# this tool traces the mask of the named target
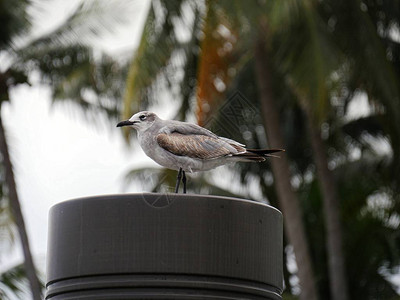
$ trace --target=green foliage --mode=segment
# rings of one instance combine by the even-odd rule
[[[123,2],[107,1],[92,1],[82,2],[70,16],[57,28],[43,36],[33,39],[29,36],[30,22],[28,18],[28,12],[33,6],[48,5],[47,1],[0,0],[0,49],[2,58],[9,64],[5,64],[0,72],[0,102],[9,100],[9,90],[19,84],[30,84],[32,75],[39,74],[42,82],[50,85],[55,100],[67,99],[76,103],[86,112],[95,112],[97,118],[99,112],[115,119],[121,110],[119,99],[124,88],[124,81],[127,71],[115,61],[109,57],[95,52],[89,43],[101,34],[112,32],[113,25],[122,23],[126,18]],[[35,273],[33,266],[21,265],[0,274],[0,299],[7,299],[25,299],[29,297],[28,285],[26,281],[26,274]],[[5,183],[4,173],[0,171],[0,221],[1,251],[7,250],[7,243],[12,243],[12,235],[14,228],[14,221],[10,213],[9,203],[3,194],[3,187]],[[20,232],[27,232],[23,226],[19,225]],[[23,267],[28,268],[26,273]],[[25,248],[30,248],[25,243]],[[31,278],[36,276],[27,276]]]
[[[11,211],[10,212],[9,200],[6,193],[3,191],[7,191],[7,188],[5,186],[3,177],[5,176],[3,168],[0,168],[0,178],[2,179],[0,183],[0,242],[1,240],[0,249],[0,256],[6,252],[10,251],[10,250],[14,244],[15,240],[15,225],[13,222],[13,217]]]
[[[0,0],[0,51],[10,46],[13,47],[13,40],[17,38],[18,36],[26,33],[30,26],[26,9],[29,4],[29,0]]]
[[[395,209],[394,202],[398,200],[384,190],[388,191],[385,173],[387,172],[387,162],[379,160],[365,158],[337,169],[337,174],[342,202],[343,220],[346,236],[344,237],[348,263],[351,267],[349,268],[349,279],[353,298],[366,299],[375,299],[379,298],[388,299],[394,299],[398,296],[394,289],[378,271],[383,266],[394,268],[400,264],[400,258],[398,250],[400,246],[400,238],[398,234],[398,221],[400,217],[399,211]],[[394,224],[390,221],[393,216],[397,220]]]
[[[1,100],[8,100],[8,88],[23,83],[29,83],[29,76],[38,71],[43,82],[52,86],[53,100],[69,100],[77,104],[86,112],[104,113],[115,121],[121,110],[121,99],[124,88],[124,80],[128,69],[107,55],[96,53],[90,43],[102,34],[111,33],[116,24],[121,24],[126,21],[128,16],[124,11],[125,6],[122,2],[112,1],[108,3],[102,3],[98,1],[82,2],[65,21],[52,31],[31,41],[21,45],[17,48],[8,45],[7,51],[13,62],[8,70],[0,75],[0,79],[4,77],[0,82]],[[2,82],[8,82],[2,90]],[[40,2],[35,4],[40,7]]]
[[[129,184],[132,182],[140,182],[143,190],[161,193],[171,193],[175,192],[176,177],[177,173],[173,170],[162,168],[156,168],[146,167],[132,170],[127,173],[125,177],[125,184]],[[221,196],[243,198],[243,195],[236,194],[229,190],[220,187],[214,184],[205,176],[198,176],[189,178],[187,185],[188,193],[207,194],[213,194]]]
[[[51,31],[29,42],[16,50],[18,54],[25,51],[34,51],[37,53],[48,50],[61,49],[69,45],[83,45],[90,46],[92,41],[103,35],[113,33],[117,25],[124,24],[130,16],[126,12],[126,4],[122,1],[103,1],[96,0],[92,1],[84,1],[80,3],[65,21]],[[40,10],[41,6],[45,7],[49,4],[45,2],[40,2],[32,3],[34,9]]]
[[[152,3],[144,28],[139,47],[135,53],[129,68],[124,99],[124,118],[129,118],[132,114],[148,106],[150,101],[157,103],[156,91],[160,91],[160,85],[164,80],[170,87],[179,85],[179,81],[176,77],[172,75],[180,65],[180,62],[183,62],[184,79],[182,80],[181,91],[185,104],[178,115],[183,116],[187,110],[188,100],[193,92],[194,85],[191,81],[196,64],[196,47],[198,43],[199,8],[195,3],[190,3],[185,6],[182,4],[186,1],[160,1]],[[190,32],[190,37],[188,41],[180,39],[178,35],[179,27],[183,23]],[[193,25],[187,24],[188,20],[185,20],[182,14],[183,9],[192,11],[194,20]]]
[[[9,297],[12,295],[17,295],[20,297],[25,293],[24,289],[24,285],[23,281],[25,280],[26,276],[23,264],[14,267],[4,272],[0,276],[0,281],[2,284],[0,290],[0,295],[5,299],[10,299]]]
[[[124,88],[124,79],[127,73],[126,68],[122,66],[110,57],[103,55],[98,59],[95,59],[91,49],[83,46],[75,45],[52,50],[46,49],[40,52],[24,53],[21,67],[24,68],[28,64],[31,70],[39,70],[42,76],[44,82],[52,85],[53,101],[68,100],[79,105],[86,113],[90,112],[95,113],[106,113],[107,116],[113,119],[117,119],[121,110],[121,99]]]
[[[202,13],[202,3],[191,1],[158,1],[152,3],[144,27],[139,46],[135,52],[129,67],[126,83],[126,87],[123,99],[123,118],[128,118],[134,113],[158,102],[159,95],[167,90],[174,101],[180,101],[181,105],[176,115],[178,119],[184,120],[191,109],[191,101],[195,94],[199,46],[199,37]],[[129,131],[124,131],[126,137],[129,138]],[[188,37],[182,37],[182,29]]]
[[[374,295],[379,291],[390,298],[396,295],[392,286],[378,271],[382,265],[386,265],[390,260],[392,269],[400,262],[395,254],[400,250],[399,239],[393,228],[387,228],[385,223],[399,215],[399,210],[395,205],[397,200],[393,197],[393,205],[380,221],[370,217],[370,213],[360,213],[366,209],[369,198],[382,189],[392,186],[390,171],[392,166],[388,157],[376,154],[369,140],[362,137],[367,133],[375,138],[386,136],[381,126],[382,116],[372,115],[346,122],[339,118],[332,121],[328,144],[335,149],[331,152],[331,159],[338,162],[335,171],[342,205],[341,210],[347,258],[352,299],[373,299]],[[306,138],[304,115],[295,102],[291,93],[284,92],[278,81],[274,86],[281,101],[281,115],[284,138],[288,145],[286,153],[291,159],[295,176],[300,184],[298,190],[303,208],[305,224],[307,225],[307,234],[312,242],[310,246],[321,299],[329,299],[329,283],[327,275],[327,261],[325,246],[324,216],[318,182],[315,179],[315,171],[312,164],[310,147]],[[244,142],[252,147],[265,147],[257,131],[262,122],[256,114],[250,119],[239,118],[236,124],[241,130],[226,130],[226,121],[222,127],[220,121],[223,117],[220,110],[213,121],[218,125],[214,128],[218,133]],[[232,170],[241,172],[243,183],[253,180],[251,175],[265,178],[262,187],[263,194],[272,204],[278,205],[272,186],[272,175],[268,164],[239,164],[235,165]],[[238,76],[231,90],[240,90],[247,100],[242,102],[249,105],[242,108],[245,111],[249,109],[257,111],[259,103],[248,99],[258,99],[253,80],[251,78],[252,68],[249,64]],[[351,161],[349,153],[358,147],[361,149],[361,160]],[[221,109],[231,111],[233,102],[228,100]],[[360,284],[360,269],[364,275],[364,284]],[[376,232],[376,239],[370,240],[370,232]],[[240,116],[243,112],[236,110],[236,114]],[[371,251],[361,250],[371,246]],[[358,252],[363,251],[363,256]]]
[[[327,265],[325,219],[320,191],[307,134],[305,116],[300,106],[309,108],[328,148],[329,165],[336,178],[340,199],[341,220],[344,228],[344,242],[351,299],[395,299],[399,297],[387,278],[387,274],[394,272],[400,263],[398,254],[400,248],[398,231],[400,176],[400,133],[399,101],[400,47],[391,31],[399,28],[400,1],[290,1],[255,1],[251,4],[244,1],[205,1],[206,10],[211,9],[215,19],[207,20],[217,27],[221,24],[229,27],[229,32],[237,38],[232,57],[235,63],[231,70],[235,76],[218,101],[223,104],[212,113],[206,125],[220,135],[235,139],[255,148],[268,146],[263,133],[251,52],[255,40],[261,36],[268,41],[268,54],[271,58],[272,88],[279,107],[283,132],[292,169],[294,186],[300,197],[315,270],[320,298],[326,300],[330,297]],[[180,8],[188,1],[178,1],[170,7],[160,0],[163,11],[161,21],[156,14],[158,8],[153,5],[148,17],[140,46],[131,65],[124,107],[127,117],[135,111],[153,104],[158,80],[176,66],[173,56],[182,46],[171,29],[172,15],[182,17]],[[268,164],[239,164],[231,169],[239,174],[244,186],[250,186],[255,177],[259,179],[261,195],[277,206],[272,174]],[[162,190],[162,186],[173,187],[175,183],[175,172],[142,169],[131,173],[131,179],[143,182],[153,179],[150,190]],[[364,93],[369,99],[371,115],[350,121],[346,118],[349,104],[357,93]],[[206,52],[198,54],[188,51],[183,65],[185,85],[195,79],[195,60]],[[297,298],[292,295],[295,288],[288,279],[292,273],[285,269],[286,284],[285,299]],[[239,90],[245,99],[244,105],[237,107],[231,99]],[[375,147],[383,141],[388,144],[391,152],[379,153]],[[199,45],[199,39],[195,38],[196,27],[192,25],[192,45]],[[191,108],[185,100],[178,117],[184,118],[182,112]],[[227,111],[235,113],[235,123],[227,121]],[[198,14],[195,24],[203,22],[203,36],[205,15]],[[155,50],[150,43],[155,41],[160,47]],[[190,84],[188,98],[194,93]]]
[[[19,299],[26,299],[31,296],[29,291],[28,284],[26,278],[26,274],[25,269],[23,264],[19,264],[10,268],[6,270],[0,274],[0,298],[5,300],[18,298]],[[44,287],[43,282],[40,282],[43,289]]]
[[[337,47],[333,42],[323,20],[317,11],[316,3],[311,1],[303,1],[295,6],[296,12],[295,17],[288,22],[288,26],[280,26],[270,30],[274,33],[271,37],[272,43],[272,52],[276,61],[275,65],[279,68],[281,73],[285,74],[286,79],[304,106],[311,110],[317,124],[321,124],[328,116],[330,108],[329,96],[331,89],[329,78],[330,74],[338,67],[339,55]],[[293,9],[285,10],[289,15],[279,15],[284,21],[293,16]],[[276,4],[274,9],[281,10]],[[271,15],[275,15],[272,10]]]

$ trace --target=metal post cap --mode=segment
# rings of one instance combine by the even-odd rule
[[[283,286],[282,263],[282,215],[277,209],[262,203],[241,199],[213,196],[178,194],[146,194],[133,194],[98,196],[65,201],[54,206],[50,209],[47,266],[47,290],[46,299],[52,300],[67,299],[280,299]]]

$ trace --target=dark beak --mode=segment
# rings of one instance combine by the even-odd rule
[[[130,126],[136,123],[134,122],[132,122],[128,120],[124,120],[126,121],[122,121],[117,124],[117,127]]]

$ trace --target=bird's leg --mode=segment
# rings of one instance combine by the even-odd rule
[[[175,193],[178,193],[180,183],[182,176],[182,168],[180,168],[178,173],[176,185],[175,189]]]
[[[183,182],[183,193],[186,194],[186,180],[187,182],[186,178],[185,171],[183,171],[182,184]]]

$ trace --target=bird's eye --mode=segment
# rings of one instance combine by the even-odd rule
[[[142,122],[143,121],[146,119],[146,116],[144,115],[140,115],[139,118]]]

